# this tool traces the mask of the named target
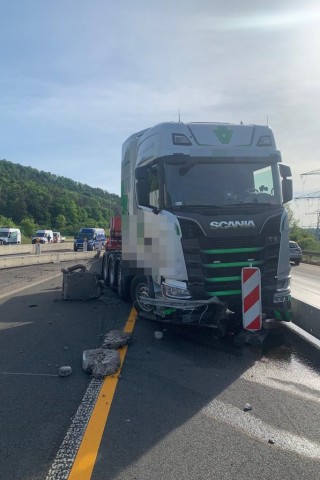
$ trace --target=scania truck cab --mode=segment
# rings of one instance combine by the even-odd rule
[[[132,135],[122,146],[122,247],[116,260],[117,268],[111,276],[122,297],[129,291],[139,313],[162,320],[183,323],[209,325],[224,329],[228,323],[241,321],[242,304],[241,283],[241,269],[253,265],[260,269],[262,310],[264,316],[286,320],[290,319],[290,284],[289,234],[288,216],[283,204],[292,199],[291,169],[281,163],[281,155],[276,146],[272,130],[267,126],[218,123],[195,123],[170,122],[160,124]],[[106,251],[103,270],[104,280],[110,283],[109,258]]]

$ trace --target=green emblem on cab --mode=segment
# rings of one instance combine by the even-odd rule
[[[223,126],[219,126],[219,127],[213,130],[215,134],[219,140],[222,144],[227,144],[230,142],[233,132],[232,130],[228,130],[227,127]]]

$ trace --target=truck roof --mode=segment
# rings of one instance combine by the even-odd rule
[[[266,125],[242,124],[236,124],[217,122],[192,122],[188,123],[178,122],[164,122],[131,135],[123,145],[123,163],[125,159],[126,151],[135,149],[136,166],[152,159],[177,153],[202,157],[268,157],[275,154],[276,161],[281,161],[281,155],[277,149],[273,133],[270,127]]]

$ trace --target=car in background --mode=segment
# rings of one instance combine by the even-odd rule
[[[290,262],[292,262],[296,265],[299,265],[302,260],[302,251],[300,247],[297,243],[293,241],[289,241],[290,258]]]
[[[21,244],[21,233],[20,229],[8,227],[0,227],[0,245],[14,245]]]
[[[35,235],[33,235],[31,239],[31,243],[34,244],[41,243],[39,244],[52,243],[53,241],[53,231],[51,230],[44,230],[40,229],[36,231]]]
[[[106,241],[106,237],[105,230],[101,228],[81,228],[77,235],[74,238],[74,251],[81,250],[83,249],[83,243],[85,239],[87,242],[87,250],[92,251],[99,248],[99,244],[103,247]]]

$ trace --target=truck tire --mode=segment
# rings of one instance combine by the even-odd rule
[[[126,286],[125,283],[124,278],[122,274],[122,263],[120,259],[116,261],[116,284],[118,296],[123,300],[127,298]]]
[[[105,256],[103,257],[102,270],[102,277],[105,285],[107,286],[109,285],[108,272],[108,268],[107,257]]]
[[[116,284],[116,263],[114,254],[112,254],[109,256],[108,265],[108,282],[109,286],[113,289],[115,289],[117,285]]]
[[[151,286],[151,283],[146,276],[138,276],[133,278],[130,287],[130,294],[131,300],[134,306],[138,313],[151,313],[154,307],[143,304],[139,301],[139,296],[154,298],[153,286]]]

